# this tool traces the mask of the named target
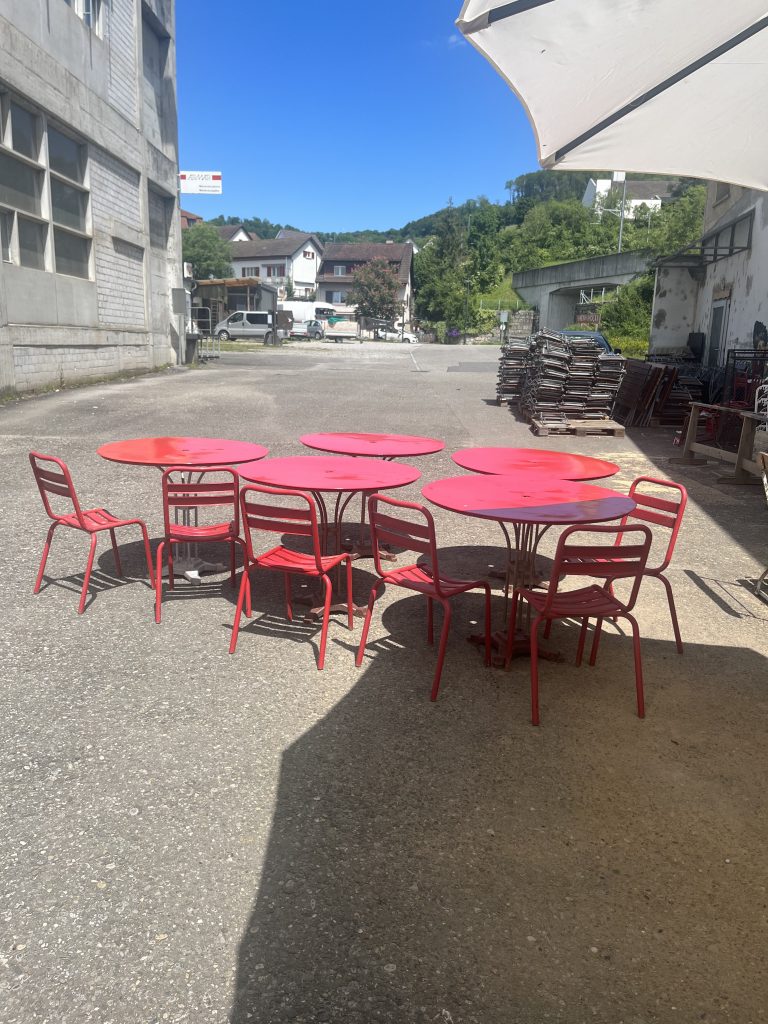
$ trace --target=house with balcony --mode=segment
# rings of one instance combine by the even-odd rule
[[[683,250],[658,262],[650,339],[651,352],[667,352],[684,349],[688,344],[708,367],[724,366],[729,351],[764,347],[768,320],[768,289],[765,284],[768,274],[768,193],[720,182],[710,182],[708,190],[701,238]]]
[[[406,321],[410,321],[412,298],[412,276],[413,248],[412,243],[328,243],[325,248],[317,280],[317,299],[331,304],[343,310],[345,306],[352,310],[349,300],[354,280],[354,273],[359,267],[375,260],[385,260],[396,275],[398,285],[397,302],[406,308]]]
[[[315,292],[317,284],[317,273],[323,253],[322,245],[317,237],[311,233],[289,232],[284,236],[273,239],[258,239],[247,241],[235,241],[231,243],[232,265],[236,277],[257,278],[277,290],[279,299],[286,299],[289,281],[293,287],[293,293],[296,298],[308,297]]]

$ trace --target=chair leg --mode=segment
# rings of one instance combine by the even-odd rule
[[[760,596],[761,589],[764,583],[768,577],[768,566],[766,568],[756,582],[753,592],[755,596]]]
[[[290,573],[284,571],[283,575],[284,579],[284,588],[286,607],[286,616],[289,621],[293,622],[292,595],[292,586]]]
[[[154,589],[155,583],[155,578],[153,568],[151,549],[147,529],[143,522],[137,525],[139,525],[142,535],[148,572],[150,584]]]
[[[513,592],[507,635],[504,663],[504,668],[508,669],[511,662],[513,653],[516,633],[517,614],[519,597],[518,591],[515,589]]]
[[[434,645],[434,603],[432,597],[427,597],[427,641],[430,645]]]
[[[549,639],[551,631],[552,624],[554,620],[552,619],[546,619],[543,635],[544,639]],[[581,661],[577,660],[576,664],[579,665]]]
[[[53,535],[53,534],[59,523],[54,521],[49,528],[44,546],[41,560],[33,592],[35,595],[39,592],[45,569]]]
[[[236,580],[236,569],[235,546],[235,541],[234,539],[229,542],[230,552],[230,584],[234,590]]]
[[[359,645],[355,663],[357,667],[361,667],[374,605],[378,592],[384,581],[380,579],[373,587],[370,594]]]
[[[671,584],[664,575],[660,574],[657,578],[664,584],[666,591],[668,602],[676,643],[678,653],[682,654],[684,650],[679,627]]]
[[[117,574],[122,578],[123,574],[119,550],[116,539],[115,530],[111,528],[109,531],[113,552]]]
[[[165,545],[164,539],[158,547],[156,554],[155,589],[155,622],[159,624],[161,622],[162,580],[163,553]]]
[[[584,647],[589,621],[588,617],[583,617],[578,643],[575,663],[576,667],[580,666],[582,662]],[[545,640],[549,635],[549,629],[553,620],[548,619],[546,623],[544,634]]]
[[[329,576],[323,574],[324,594],[324,606],[319,655],[317,664],[318,670],[322,670],[324,666],[327,637],[329,624],[331,600],[332,596],[332,584]]]
[[[433,702],[437,699],[441,678],[451,620],[451,609],[448,601],[440,601],[443,608],[443,623],[440,640],[437,664],[430,699]]]
[[[78,610],[78,614],[82,614],[84,610],[88,592],[88,587],[91,575],[97,540],[97,534],[91,534],[90,547],[85,574]]]
[[[636,682],[637,714],[640,719],[645,718],[643,678],[639,627],[637,621],[633,616],[626,614],[625,616],[628,620],[632,628],[635,672]]]
[[[484,584],[485,600],[485,666],[491,666],[491,593],[489,584]]]
[[[538,616],[533,622],[531,627],[530,642],[530,665],[531,687],[531,721],[534,726],[538,726],[540,721],[539,714],[539,687],[538,664],[538,629],[542,619]]]
[[[601,634],[603,619],[598,617],[596,621],[592,645],[589,661],[589,665],[593,667],[596,663],[596,660]]]
[[[348,626],[350,630],[354,630],[354,608],[353,597],[352,574],[352,558],[348,556],[346,560],[347,601],[348,611]]]
[[[250,608],[250,582],[246,565],[243,572],[238,596],[229,649],[229,653],[233,654],[236,648],[244,601],[247,593],[248,605]]]

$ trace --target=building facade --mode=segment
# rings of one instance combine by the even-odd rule
[[[691,340],[706,365],[716,367],[726,362],[728,352],[734,349],[746,350],[763,346],[768,319],[768,193],[712,181],[708,189],[702,238],[686,250],[660,261],[657,267],[650,343],[651,351],[662,352],[684,348]]]
[[[280,234],[274,239],[243,241],[233,241],[231,247],[234,276],[246,278],[257,277],[277,290],[279,299],[286,299],[290,285],[296,298],[306,298],[315,293],[318,268],[322,254],[322,247],[317,237],[308,233],[289,232]]]
[[[317,281],[317,299],[339,307],[354,308],[349,305],[353,288],[355,271],[360,267],[375,260],[381,260],[387,263],[397,279],[397,301],[404,309],[404,317],[407,323],[411,318],[412,292],[412,269],[413,247],[411,243],[386,243],[328,243],[325,247]]]
[[[177,202],[178,160],[173,0],[0,0],[0,223],[2,247],[0,266],[0,391],[21,392],[168,364],[183,347],[183,312],[174,312],[172,289],[183,298],[180,232]]]

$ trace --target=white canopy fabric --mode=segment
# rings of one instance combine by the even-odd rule
[[[491,0],[465,0],[456,26],[500,74],[522,101],[535,132],[541,166],[565,169],[618,169],[720,180],[768,190],[768,3],[764,0],[518,0],[508,3]]]

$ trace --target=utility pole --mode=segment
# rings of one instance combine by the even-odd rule
[[[613,172],[613,182],[623,181],[623,186],[620,213],[620,221],[618,243],[618,253],[622,253],[622,246],[624,219],[625,215],[626,191],[626,171]]]

